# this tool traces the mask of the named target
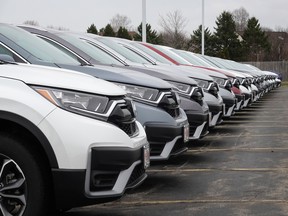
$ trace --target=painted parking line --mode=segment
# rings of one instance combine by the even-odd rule
[[[198,149],[189,149],[185,154],[201,152],[220,152],[227,151],[244,152],[266,152],[283,151],[288,151],[288,148],[283,148],[279,147],[273,148],[239,148],[240,147],[236,148],[225,148],[227,149],[222,148],[214,149],[210,149],[206,147],[204,148],[202,147]]]
[[[225,127],[225,123],[233,122],[246,123],[286,123],[287,125],[287,121],[283,120],[284,121],[278,121],[280,120],[276,121],[260,120],[243,120],[248,117],[241,117],[239,118],[234,118],[230,119],[226,122],[223,123],[223,125],[218,125],[221,127]],[[270,126],[271,128],[271,125]]]
[[[196,200],[158,200],[130,201],[121,201],[120,203],[124,205],[144,205],[169,204],[183,204],[188,203],[186,204],[192,203],[190,204],[212,203],[210,204],[217,203],[224,203],[237,204],[241,203],[243,204],[248,203],[246,204],[257,203],[264,203],[271,204],[275,203],[275,204],[279,203],[283,204],[287,204],[288,202],[287,200],[277,199],[270,199],[272,200],[266,199],[262,199],[264,200],[258,199],[235,199],[237,200],[229,199],[217,199],[213,200],[207,199],[208,200],[203,199],[199,200],[195,199]]]
[[[228,123],[244,123],[242,124],[251,123],[276,123],[278,124],[283,123],[287,124],[287,122],[286,121],[280,122],[282,121],[275,122],[277,121],[246,121],[240,120],[238,121],[232,120],[228,122],[225,122],[228,124],[224,125],[220,125],[216,127],[219,128],[220,128],[224,129],[222,128],[233,127],[247,127],[240,125],[231,125]],[[248,125],[246,126],[248,127],[259,128],[269,128],[270,126],[270,128],[273,126],[269,125],[256,125],[250,126],[252,125]],[[276,127],[279,128],[287,128],[288,126],[288,125],[276,125],[272,127],[274,128]]]
[[[158,172],[156,173],[175,172],[187,173],[192,172],[190,173],[197,172],[217,172],[221,171],[226,172],[288,172],[288,168],[199,168],[183,169],[179,168],[169,169],[153,169],[153,167],[146,171],[149,173],[153,173]]]
[[[269,107],[271,106],[260,106],[262,105],[258,106],[254,108],[249,108],[249,110],[247,110],[247,109],[243,111],[248,112],[254,112],[254,111],[256,112],[260,110],[263,111],[288,111],[288,108],[274,108],[273,106]]]
[[[208,139],[213,138],[211,139],[216,138],[222,137],[225,138],[238,138],[242,137],[240,138],[247,137],[284,137],[288,136],[287,132],[282,134],[250,134],[244,135],[246,134],[232,135],[218,134],[214,135],[212,134],[208,136],[210,137],[205,137],[204,139],[206,140],[206,138]]]

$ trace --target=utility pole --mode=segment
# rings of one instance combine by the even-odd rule
[[[202,41],[201,39],[202,43],[202,50],[201,54],[204,55],[204,43],[205,45],[204,36],[205,27],[204,22],[204,0],[202,0]]]
[[[142,0],[142,42],[144,42],[145,44],[146,40],[146,0]]]

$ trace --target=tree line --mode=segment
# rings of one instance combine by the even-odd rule
[[[242,7],[231,12],[225,10],[217,17],[215,22],[216,26],[213,32],[208,28],[205,28],[204,35],[205,46],[204,51],[206,55],[214,56],[237,61],[271,61],[286,60],[288,56],[283,47],[285,42],[283,35],[285,31],[281,30],[282,34],[277,35],[277,40],[271,36],[271,29],[261,27],[259,21],[256,17],[249,17],[249,13]],[[160,17],[160,24],[163,30],[160,32],[153,30],[150,24],[146,23],[146,41],[149,43],[165,45],[179,49],[188,50],[197,53],[201,53],[202,47],[202,27],[201,25],[188,36],[184,30],[188,21],[182,15],[181,11],[176,11],[167,13],[165,17]],[[87,32],[105,36],[125,38],[131,40],[142,41],[142,23],[139,24],[136,31],[131,31],[130,20],[127,16],[122,16],[118,14],[111,19],[109,24],[102,28],[98,31],[97,27],[93,23],[87,28]]]

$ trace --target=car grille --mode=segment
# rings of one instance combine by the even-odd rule
[[[144,167],[143,163],[141,163],[137,165],[136,166],[133,171],[128,182],[126,187],[129,188],[134,187],[136,185],[146,176]]]
[[[177,118],[180,114],[180,112],[179,108],[177,109],[170,109],[170,110],[168,109],[166,110],[168,114],[169,112],[169,116],[170,114],[173,118]]]
[[[212,82],[214,83],[211,83],[209,87],[208,92],[215,96],[217,99],[218,97],[219,88],[216,82]]]
[[[115,107],[108,119],[108,122],[110,122],[114,124],[124,131],[125,133],[131,137],[135,136],[137,135],[139,131],[136,122],[135,113],[134,113],[132,105],[132,100],[131,100],[127,98],[125,99],[125,103],[118,103]]]
[[[203,104],[203,96],[204,98],[203,92],[201,87],[196,87],[198,88],[195,88],[192,94],[191,98],[195,101],[202,106]]]
[[[165,94],[161,100],[159,104],[159,107],[163,108],[166,112],[174,118],[178,118],[180,114],[179,104],[178,104],[175,93],[173,95],[172,91],[170,94]]]
[[[119,128],[123,130],[125,133],[131,137],[131,136],[135,135],[138,129],[137,128],[136,121],[129,123],[120,123],[118,124]]]

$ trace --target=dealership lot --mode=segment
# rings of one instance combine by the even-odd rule
[[[288,197],[288,132],[288,87],[282,87],[266,95],[259,101],[255,103],[250,107],[243,110],[213,129],[209,135],[196,143],[190,143],[190,147],[187,153],[166,163],[153,164],[148,171],[149,177],[140,187],[127,194],[120,200],[105,204],[73,209],[60,216],[85,216],[98,215],[103,216],[114,215],[118,216],[131,215],[205,215],[288,215],[287,203]]]

